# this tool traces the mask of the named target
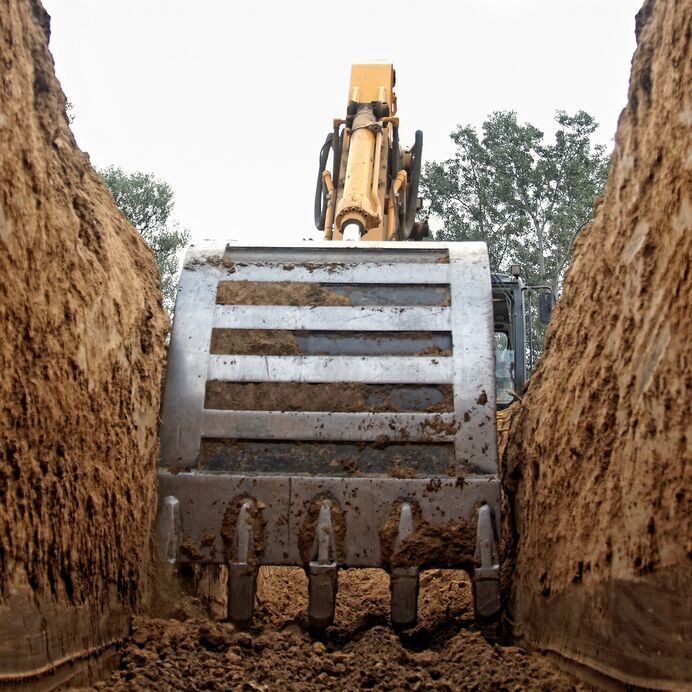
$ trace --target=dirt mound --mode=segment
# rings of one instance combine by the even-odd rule
[[[67,680],[82,665],[88,668],[87,655],[105,650],[128,632],[129,614],[141,602],[149,552],[149,526],[155,506],[154,465],[157,452],[156,425],[165,320],[160,301],[154,256],[117,210],[110,195],[74,141],[65,116],[65,99],[56,79],[48,47],[49,19],[37,0],[0,3],[0,92],[0,371],[0,682],[29,680],[34,673],[55,671]]]
[[[195,618],[185,621],[136,618],[133,634],[125,650],[119,671],[96,687],[102,689],[158,689],[217,690],[238,689],[337,690],[378,689],[406,690],[517,689],[571,690],[578,689],[546,660],[518,649],[488,642],[474,626],[470,582],[462,571],[434,570],[421,575],[420,624],[414,629],[397,636],[388,624],[389,584],[387,575],[381,570],[357,570],[341,572],[335,624],[321,637],[311,636],[307,626],[307,579],[300,568],[272,568],[271,575],[262,582],[255,628],[239,632],[230,624]]]
[[[545,356],[514,419],[505,460],[505,482],[514,518],[516,563],[510,609],[519,640],[626,682],[671,688],[690,678],[689,643],[692,639],[692,603],[689,596],[692,570],[692,443],[689,414],[692,397],[692,225],[690,129],[692,125],[692,67],[690,40],[692,3],[647,0],[637,18],[638,47],[633,60],[628,105],[621,115],[607,191],[593,222],[581,235],[550,332]]]

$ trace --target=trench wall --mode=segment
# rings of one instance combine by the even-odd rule
[[[674,688],[692,680],[688,654],[692,631],[692,440],[690,418],[692,383],[692,138],[692,64],[690,38],[692,3],[687,0],[647,0],[635,20],[638,45],[633,61],[627,106],[620,116],[607,192],[597,205],[594,221],[582,232],[549,333],[546,353],[512,422],[504,463],[505,488],[513,516],[514,560],[509,615],[517,638],[530,646],[604,677],[641,685]]]
[[[129,628],[129,614],[143,604],[150,548],[149,527],[155,505],[155,462],[158,446],[156,432],[164,333],[168,323],[161,305],[156,264],[150,250],[117,210],[110,195],[73,139],[65,114],[65,102],[48,49],[49,18],[37,0],[1,0],[0,15],[0,682],[30,682],[46,675],[66,681],[93,665],[96,657],[122,638]]]

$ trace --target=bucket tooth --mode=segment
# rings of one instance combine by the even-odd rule
[[[419,586],[419,569],[416,565],[406,567],[394,567],[391,571],[390,583],[391,597],[391,621],[394,626],[404,628],[414,626],[417,620],[417,605]],[[405,502],[401,505],[397,535],[394,545],[394,553],[398,550],[402,542],[414,532],[413,511],[410,503]]]
[[[315,560],[310,561],[308,570],[309,586],[309,621],[311,626],[317,628],[325,628],[333,622],[338,581],[338,569],[335,557],[335,545],[330,501],[323,501],[320,508],[315,531]]]
[[[158,528],[160,552],[161,556],[170,564],[174,564],[176,561],[181,532],[180,503],[178,499],[173,495],[169,495],[163,498],[162,505],[159,515],[158,522]]]
[[[493,526],[492,510],[489,505],[485,504],[478,509],[476,559],[480,561],[480,567],[475,567],[473,576],[474,596],[474,605],[476,617],[485,618],[491,618],[498,613],[500,606],[500,571],[499,558]]]
[[[256,587],[257,566],[252,559],[254,555],[253,525],[251,513],[252,501],[247,499],[241,506],[236,524],[235,537],[237,561],[229,563],[228,600],[228,617],[232,622],[242,625],[246,625],[251,621],[253,616]]]

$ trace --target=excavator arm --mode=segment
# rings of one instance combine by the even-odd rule
[[[335,119],[333,132],[329,134],[321,151],[315,199],[315,220],[317,229],[323,231],[325,240],[361,240],[379,241],[421,239],[424,225],[415,221],[418,199],[417,195],[421,169],[423,138],[422,132],[416,132],[414,146],[403,151],[399,143],[399,122],[395,92],[395,72],[392,64],[358,64],[352,66],[346,119]],[[332,171],[327,170],[327,157],[332,151]]]
[[[257,571],[261,565],[301,565],[309,577],[309,618],[316,628],[332,623],[340,568],[382,567],[391,573],[392,624],[410,627],[416,620],[419,571],[432,567],[462,567],[472,576],[477,616],[490,618],[499,608],[499,560],[500,484],[497,473],[493,312],[488,255],[483,243],[434,243],[401,241],[412,234],[421,139],[409,153],[399,150],[392,65],[355,66],[353,71],[347,118],[336,127],[321,154],[316,215],[328,240],[282,246],[229,244],[192,246],[186,255],[177,298],[162,411],[158,523],[160,554],[172,563],[221,564],[229,567],[229,618],[243,624],[252,618]],[[326,169],[331,149],[334,174]]]

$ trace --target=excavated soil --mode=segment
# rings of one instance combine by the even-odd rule
[[[212,333],[210,354],[258,355],[334,355],[333,344],[325,343],[323,349],[302,347],[297,337],[301,332],[289,330],[236,329],[213,328]],[[355,346],[345,355],[366,355],[376,352],[382,355],[450,356],[452,348],[435,345],[432,332],[379,332],[375,331],[365,332],[350,331],[348,333],[350,338],[359,342],[359,346]],[[399,342],[397,350],[393,352],[387,350],[392,348],[391,340],[394,335]],[[409,350],[401,349],[401,340],[409,340],[411,345]],[[342,334],[337,331],[331,331],[329,335],[338,339]]]
[[[210,354],[262,355],[300,355],[300,349],[291,331],[267,330],[242,330],[213,328],[211,337]]]
[[[119,669],[111,677],[96,685],[96,689],[131,690],[166,689],[205,690],[324,690],[386,689],[391,690],[585,690],[543,658],[497,642],[491,631],[483,633],[474,626],[470,583],[463,571],[437,570],[422,573],[418,626],[399,635],[392,630],[388,622],[389,584],[387,575],[379,570],[354,570],[340,573],[335,625],[319,636],[309,631],[305,615],[307,608],[307,580],[301,569],[274,568],[261,582],[254,627],[246,631],[199,616],[199,606],[187,603],[188,620],[135,618],[132,636],[124,651]]]
[[[505,458],[504,479],[513,521],[513,550],[516,560],[509,606],[515,635],[525,643],[623,682],[669,689],[692,685],[690,646],[692,639],[692,444],[690,417],[692,397],[692,148],[692,48],[690,44],[691,1],[647,0],[637,17],[638,47],[633,60],[628,103],[619,120],[614,156],[605,196],[598,204],[594,221],[579,236],[570,270],[549,331],[546,352],[513,419]]]
[[[237,383],[214,380],[207,382],[205,408],[216,409],[273,411],[376,412],[453,412],[453,385],[374,385],[350,382],[326,383],[306,383],[300,382],[278,383]],[[428,404],[426,398],[435,400]]]
[[[286,282],[268,282],[237,281],[233,282],[219,282],[216,300],[217,304],[254,305],[274,305],[293,306],[310,305],[314,306],[323,305],[349,305],[350,301],[347,297],[316,283]]]

